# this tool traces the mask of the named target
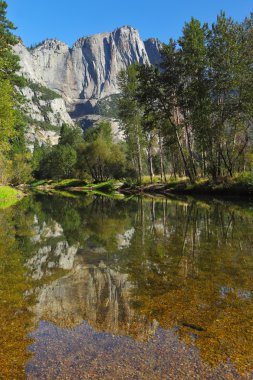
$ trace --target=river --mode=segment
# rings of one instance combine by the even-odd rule
[[[78,196],[69,194],[63,196],[39,194],[25,198],[12,208],[0,209],[0,379],[153,379],[253,379],[253,203],[220,199],[158,198],[144,197],[116,198],[91,195]]]

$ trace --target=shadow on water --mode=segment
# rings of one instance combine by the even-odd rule
[[[77,198],[39,195],[24,200],[13,208],[0,211],[1,241],[0,245],[1,263],[1,357],[0,372],[3,378],[15,378],[15,362],[20,374],[26,367],[26,377],[30,379],[107,378],[210,378],[240,379],[243,372],[250,378],[253,367],[253,305],[252,292],[253,256],[253,203],[227,202],[223,200],[196,199],[142,198],[116,200],[104,197],[88,195]],[[26,348],[30,344],[29,353]]]

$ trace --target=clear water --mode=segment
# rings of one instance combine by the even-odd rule
[[[253,379],[253,203],[248,202],[242,203],[219,200],[201,200],[157,198],[114,199],[96,196],[67,197],[44,195],[24,198],[17,206],[0,211],[0,379],[208,379]]]

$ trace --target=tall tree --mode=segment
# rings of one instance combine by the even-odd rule
[[[128,67],[127,70],[123,70],[119,73],[118,80],[119,85],[122,95],[119,101],[119,116],[123,124],[123,130],[129,149],[129,153],[132,162],[133,168],[136,168],[138,182],[142,184],[143,168],[144,142],[144,137],[142,131],[141,124],[143,112],[136,98],[136,92],[138,84],[138,64],[133,64]]]
[[[166,119],[164,116],[164,109],[166,102],[161,84],[161,78],[159,70],[153,66],[147,65],[143,65],[138,67],[138,86],[136,92],[136,96],[138,101],[142,106],[144,110],[144,114],[142,120],[142,124],[146,137],[147,143],[148,159],[150,176],[152,183],[153,171],[153,160],[154,150],[153,143],[157,140],[159,155],[161,180],[166,180],[165,158],[164,147],[164,123]]]
[[[16,150],[22,139],[23,130],[22,115],[18,108],[21,102],[21,98],[15,86],[22,86],[24,82],[23,78],[19,77],[17,73],[19,69],[19,59],[13,52],[12,48],[19,40],[11,33],[15,28],[12,22],[9,21],[6,16],[7,4],[5,1],[0,1],[0,131],[1,135],[0,144],[0,159],[3,163],[7,159],[11,159],[13,154],[11,150],[14,144]],[[7,171],[5,167],[1,172],[1,178],[5,178],[3,171]]]
[[[170,38],[169,45],[164,44],[162,52],[163,60],[161,65],[162,71],[161,83],[164,95],[163,108],[164,115],[167,120],[167,124],[168,128],[167,133],[168,151],[172,152],[171,156],[174,157],[175,149],[175,144],[179,156],[181,157],[184,168],[185,175],[188,176],[191,182],[195,180],[187,154],[188,151],[185,142],[184,123],[180,100],[183,80],[182,61],[182,56],[177,48],[177,43]],[[175,162],[171,165],[175,168]]]
[[[234,170],[234,165],[247,147],[249,140],[249,129],[253,114],[253,99],[252,84],[253,76],[252,63],[253,59],[252,48],[250,49],[249,35],[252,33],[252,18],[247,20],[243,26],[235,22],[230,18],[226,18],[223,12],[218,16],[216,23],[212,25],[211,31],[208,40],[209,70],[210,86],[212,102],[212,131],[214,138],[214,142],[213,147],[217,162],[213,162],[213,176],[221,175],[221,162],[226,170],[232,177]]]

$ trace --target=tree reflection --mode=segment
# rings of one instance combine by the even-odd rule
[[[130,248],[125,256],[125,264],[131,279],[135,285],[134,295],[141,312],[148,316],[151,320],[155,318],[164,329],[176,328],[179,334],[185,341],[198,347],[203,358],[209,363],[214,365],[231,360],[241,371],[253,369],[253,325],[252,282],[253,257],[252,246],[253,241],[252,232],[253,225],[252,219],[243,213],[243,209],[232,207],[227,207],[220,203],[200,204],[193,202],[186,204],[170,203],[163,201],[154,206],[153,201],[145,209],[145,223],[140,220]],[[143,245],[143,233],[146,237]],[[164,209],[167,215],[164,219]]]
[[[137,338],[148,340],[157,327],[156,320],[163,329],[174,329],[182,340],[198,348],[203,359],[214,366],[229,359],[241,372],[253,370],[253,307],[252,292],[253,250],[253,223],[250,205],[245,206],[212,201],[177,200],[161,198],[141,198],[117,201],[102,197],[84,196],[77,199],[39,195],[33,198],[26,198],[20,205],[0,212],[1,297],[1,365],[5,368],[6,378],[18,357],[17,371],[21,371],[28,356],[26,347],[30,342],[25,338],[35,320],[48,319],[63,327],[64,317],[72,327],[86,319],[98,330],[128,335]]]
[[[26,362],[30,356],[26,348],[31,341],[26,337],[28,333],[32,328],[31,315],[28,308],[32,301],[23,295],[31,289],[31,284],[29,280],[26,276],[26,271],[24,266],[25,258],[21,250],[17,239],[18,231],[27,232],[26,225],[27,221],[24,214],[26,207],[25,202],[17,206],[5,210],[1,210],[0,215],[0,317],[0,377],[4,379],[21,379],[25,378],[25,374],[24,370]]]

